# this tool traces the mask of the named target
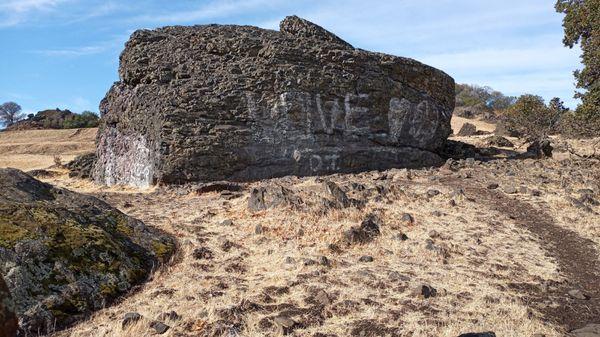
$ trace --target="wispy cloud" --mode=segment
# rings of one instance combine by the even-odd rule
[[[52,57],[80,57],[94,55],[107,52],[114,52],[120,50],[129,37],[131,31],[126,34],[117,35],[112,39],[105,41],[98,42],[97,44],[91,45],[72,47],[55,48],[34,50],[31,53]]]
[[[61,4],[62,4],[73,0],[3,0],[0,4],[0,27],[7,27],[14,26],[20,23],[27,21],[30,17],[34,13],[51,11]]]
[[[244,13],[250,10],[263,9],[270,7],[275,7],[282,0],[227,0],[223,1],[213,1],[204,5],[186,10],[179,11],[163,14],[148,14],[135,17],[131,20],[139,22],[145,22],[158,25],[187,23],[194,22],[199,22],[210,19],[227,17],[236,14]]]

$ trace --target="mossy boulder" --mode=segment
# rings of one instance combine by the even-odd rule
[[[155,229],[146,226],[140,221],[126,215],[97,198],[54,187],[39,181],[18,170],[10,169],[0,169],[0,270],[13,296],[20,326],[24,333],[43,333],[62,328],[105,306],[127,292],[134,286],[146,280],[153,268],[170,257],[175,249],[175,240]]]

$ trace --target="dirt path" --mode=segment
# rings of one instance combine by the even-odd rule
[[[467,187],[460,185],[468,196],[473,197],[481,203],[488,205],[493,209],[503,213],[538,237],[544,248],[557,262],[561,273],[566,278],[566,282],[549,286],[544,288],[522,286],[521,290],[526,294],[525,300],[529,302],[531,306],[541,311],[549,321],[563,326],[569,331],[576,329],[591,323],[600,323],[600,258],[594,242],[582,237],[575,232],[557,225],[551,216],[525,202],[514,199],[498,191],[476,186]],[[576,299],[568,293],[574,290],[579,290],[588,298]],[[445,182],[455,187],[459,187],[459,183],[455,181]]]

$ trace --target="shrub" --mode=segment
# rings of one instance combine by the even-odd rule
[[[75,116],[71,119],[66,119],[63,123],[62,128],[66,129],[79,128],[88,128],[97,127],[99,123],[99,117],[91,111],[85,111],[80,114]]]
[[[524,95],[519,97],[515,104],[511,106],[503,112],[503,121],[509,130],[513,130],[524,137],[530,142],[533,142],[541,140],[556,132],[558,123],[562,115],[569,111],[562,104],[559,99],[553,99],[549,107],[540,96],[530,95]]]

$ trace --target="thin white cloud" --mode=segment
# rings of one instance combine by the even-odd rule
[[[73,0],[4,0],[0,4],[0,27],[10,27],[28,21],[33,14],[40,12],[46,12],[54,9],[61,4],[68,2]]]
[[[228,0],[224,1],[213,1],[205,5],[192,9],[183,11],[179,11],[163,14],[149,14],[136,17],[131,20],[141,22],[145,22],[158,25],[200,22],[210,19],[227,17],[236,14],[244,13],[251,10],[262,9],[269,7],[275,7],[277,3],[282,2],[279,0]]]

